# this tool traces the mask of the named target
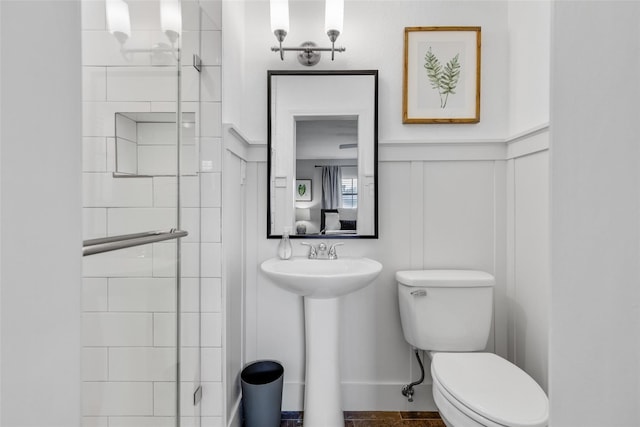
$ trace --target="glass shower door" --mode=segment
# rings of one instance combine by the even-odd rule
[[[183,35],[180,26],[181,2],[172,0],[82,1],[83,13],[83,198],[85,253],[83,268],[83,343],[82,354],[83,426],[157,427],[186,425],[199,426],[199,406],[193,403],[198,394],[200,369],[199,270],[199,189],[196,175],[198,130],[196,102],[183,102],[182,55]],[[129,27],[121,22],[125,9]]]

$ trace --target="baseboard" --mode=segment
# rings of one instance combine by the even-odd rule
[[[383,384],[377,383],[342,383],[342,394],[343,410],[354,411],[437,411],[433,398],[431,384],[422,384],[414,387],[413,402],[408,402],[407,398],[401,394],[402,387],[406,384],[387,383]],[[303,411],[304,383],[285,383],[283,389],[283,411]]]

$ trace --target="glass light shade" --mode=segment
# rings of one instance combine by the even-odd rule
[[[122,43],[131,36],[131,31],[129,11],[128,5],[122,0],[107,0],[105,4],[108,30],[114,36]]]
[[[344,10],[344,0],[326,0],[325,5],[325,31],[328,32],[332,30],[339,31],[337,32],[342,33],[343,28]]]
[[[297,221],[310,221],[311,217],[310,216],[310,209],[306,208],[295,208],[295,216]]]
[[[180,35],[182,30],[182,23],[181,6],[179,0],[161,0],[160,4],[161,22],[162,31],[165,33],[172,43],[176,41]]]
[[[270,7],[271,29],[273,33],[277,30],[283,30],[288,33],[289,31],[289,13],[288,0],[270,0]]]

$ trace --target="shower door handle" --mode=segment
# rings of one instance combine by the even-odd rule
[[[172,229],[168,231],[153,231],[115,236],[93,239],[83,241],[83,256],[91,255],[131,247],[143,245],[151,243],[180,238],[187,236],[189,232],[182,230]]]

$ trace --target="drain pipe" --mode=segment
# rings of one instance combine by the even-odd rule
[[[421,376],[419,380],[403,386],[402,390],[402,394],[407,397],[409,402],[413,402],[413,397],[414,391],[413,387],[420,384],[424,381],[425,374],[424,367],[419,354],[419,350],[417,348],[413,348],[421,371]]]

